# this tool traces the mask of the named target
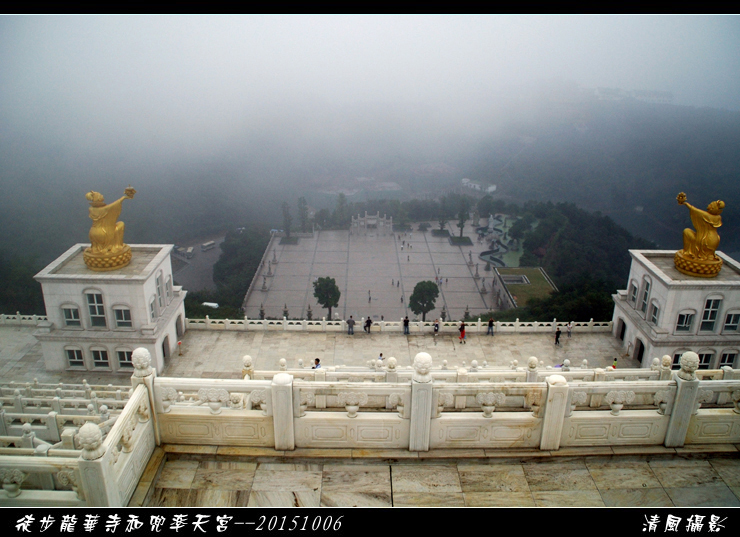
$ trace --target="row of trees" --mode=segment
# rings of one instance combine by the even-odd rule
[[[410,309],[417,315],[422,315],[422,320],[425,321],[425,315],[434,309],[436,301],[439,295],[439,291],[438,287],[434,282],[428,281],[423,281],[416,284],[408,304]],[[331,320],[332,308],[338,306],[341,293],[334,278],[326,277],[321,277],[313,284],[314,288],[314,296],[319,304],[323,307],[328,309],[328,316]]]

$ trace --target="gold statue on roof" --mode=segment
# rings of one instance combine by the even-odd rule
[[[723,262],[715,253],[720,240],[717,230],[722,224],[720,215],[725,206],[724,202],[720,200],[714,201],[709,204],[706,211],[697,208],[686,202],[687,196],[682,192],[677,195],[678,203],[689,208],[691,220],[695,230],[686,228],[683,233],[683,249],[676,252],[674,259],[676,269],[685,274],[692,276],[709,278],[715,276],[720,272]]]
[[[106,205],[103,195],[92,190],[86,194],[86,199],[90,201],[89,215],[93,222],[89,235],[91,246],[85,249],[83,256],[86,265],[91,269],[97,271],[111,271],[128,265],[131,259],[131,251],[129,246],[123,243],[124,223],[117,220],[121,212],[123,199],[132,199],[137,191],[130,186],[124,190],[126,195],[111,203]]]

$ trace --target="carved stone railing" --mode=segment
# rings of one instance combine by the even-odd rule
[[[351,369],[346,380],[328,380],[329,370],[312,370],[313,380],[302,380],[281,369],[269,380],[251,380],[251,360],[246,358],[244,380],[156,378],[145,349],[134,350],[133,392],[118,419],[72,416],[71,420],[83,420],[71,451],[61,442],[52,444],[36,437],[33,429],[37,414],[26,414],[20,438],[0,434],[0,474],[4,490],[0,492],[0,505],[70,505],[111,506],[126,505],[156,444],[164,443],[269,447],[279,451],[307,448],[407,449],[413,451],[462,448],[556,450],[568,446],[663,445],[667,447],[709,443],[736,444],[740,441],[740,380],[731,368],[705,374],[703,381],[697,374],[699,359],[695,352],[682,355],[680,371],[670,371],[670,357],[651,370],[542,370],[536,358],[529,359],[527,367],[488,371],[472,363],[470,369],[434,370],[431,356],[423,352],[416,355],[410,379],[390,364],[369,374],[386,377],[386,382],[354,382]],[[29,473],[39,476],[31,478],[47,497],[23,488]],[[40,420],[58,422],[60,415],[39,414]],[[441,381],[434,376],[441,374],[453,379]]]
[[[18,312],[14,315],[0,314],[0,326],[6,325],[13,326],[35,326],[40,322],[48,320],[48,317],[44,315],[23,315]]]
[[[235,320],[225,319],[212,319],[208,316],[204,319],[185,319],[185,329],[241,331],[300,331],[347,332],[347,325],[345,320],[333,320],[324,318],[313,320],[267,319],[255,319],[247,318]],[[511,322],[495,322],[494,333],[554,333],[558,326],[564,331],[567,323],[555,320],[544,322],[522,322],[518,320]],[[573,332],[581,333],[612,332],[612,322],[597,322],[591,321],[574,323]],[[399,321],[387,321],[383,320],[372,323],[372,332],[403,333],[403,323]],[[409,330],[411,334],[433,334],[433,321],[409,321]],[[466,332],[473,334],[485,334],[487,330],[487,320],[480,319],[466,324]],[[456,333],[459,327],[459,321],[440,322],[440,333]],[[360,316],[354,329],[359,331],[364,324],[365,318]]]

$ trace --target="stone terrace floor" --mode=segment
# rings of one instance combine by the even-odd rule
[[[298,359],[303,359],[305,367],[309,367],[318,356],[324,368],[338,365],[361,366],[383,353],[384,357],[396,357],[399,367],[410,367],[417,352],[429,352],[437,368],[447,359],[449,368],[470,364],[476,359],[482,367],[484,359],[490,366],[507,367],[513,359],[523,367],[530,356],[535,356],[545,364],[553,366],[568,358],[573,366],[579,366],[583,359],[587,359],[590,367],[608,367],[617,356],[622,367],[639,367],[639,363],[623,356],[617,340],[608,333],[589,334],[574,332],[572,338],[561,336],[561,346],[556,347],[551,334],[499,334],[492,336],[469,334],[466,344],[460,344],[456,334],[442,334],[436,337],[426,334],[405,336],[399,333],[366,333],[357,327],[353,336],[343,333],[264,331],[243,332],[214,330],[189,330],[183,337],[182,356],[173,355],[162,376],[174,377],[215,378],[240,378],[243,355],[248,354],[253,357],[255,369],[278,369],[279,359],[286,358],[289,367],[298,367]],[[40,345],[32,335],[34,328],[2,326],[0,330],[0,375],[3,379],[27,382],[36,378],[42,383],[81,383],[83,378],[92,384],[129,384],[130,373],[112,374],[89,372],[55,374],[46,372]]]
[[[355,506],[378,507],[404,506],[449,507],[480,506],[517,507],[740,507],[740,461],[736,446],[722,446],[704,453],[700,448],[628,447],[563,449],[557,452],[522,453],[484,450],[434,451],[422,454],[394,449],[376,453],[369,450],[298,450],[282,453],[281,457],[267,456],[281,453],[269,449],[166,445],[156,450],[129,505],[155,507],[282,507]],[[330,454],[322,459],[319,451]]]

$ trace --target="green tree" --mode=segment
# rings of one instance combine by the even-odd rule
[[[337,201],[336,208],[333,217],[334,225],[342,227],[349,223],[350,217],[349,209],[346,196],[345,194],[340,192],[338,196]]]
[[[292,222],[292,217],[290,214],[290,207],[287,202],[283,202],[282,206],[281,206],[283,214],[283,226],[286,237],[290,237],[290,230]]]
[[[308,205],[304,196],[298,199],[298,207],[299,219],[301,227],[301,231],[305,233],[307,231],[308,221]]]
[[[440,217],[439,219],[439,223],[440,231],[444,231],[446,226],[448,222],[448,220],[443,217]]]
[[[409,299],[409,308],[416,314],[422,314],[422,321],[425,321],[425,317],[426,313],[433,310],[435,306],[435,302],[439,294],[438,286],[433,281],[423,281],[418,283],[417,283],[411,296]]]
[[[341,293],[334,278],[327,277],[323,277],[314,282],[314,295],[321,306],[328,309],[328,315],[331,320],[332,308],[338,306],[339,300]]]
[[[459,207],[458,213],[457,218],[458,216],[458,223],[457,225],[460,229],[460,237],[464,236],[463,235],[464,227],[465,223],[469,217],[467,204],[462,200],[461,201]]]

